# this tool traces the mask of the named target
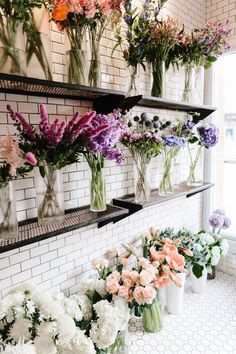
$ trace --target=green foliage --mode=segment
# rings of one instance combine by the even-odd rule
[[[198,278],[200,278],[202,275],[202,271],[203,273],[204,266],[200,265],[196,263],[195,263],[192,268],[193,274]]]

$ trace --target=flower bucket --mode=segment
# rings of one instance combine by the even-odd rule
[[[193,273],[191,268],[190,275],[190,276],[192,284],[192,290],[196,293],[200,294],[204,293],[205,289],[206,289],[207,279],[207,270],[208,269],[204,268],[202,274],[203,275],[199,278],[197,278]]]
[[[15,195],[14,191],[13,184],[14,183],[10,182],[4,187],[0,188],[0,239],[4,240],[16,237],[18,233],[18,227],[16,210]]]
[[[184,291],[185,285],[186,273],[178,273],[177,275],[182,281],[182,285],[181,287],[177,287],[174,283],[173,281],[170,281],[168,286],[166,287],[167,307],[168,312],[172,314],[178,314],[182,312],[183,303]]]

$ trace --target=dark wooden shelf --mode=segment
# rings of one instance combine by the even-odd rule
[[[46,225],[39,225],[36,218],[24,221],[19,223],[19,233],[17,237],[12,239],[4,240],[0,240],[0,253],[1,253],[26,245],[49,238],[90,225],[94,224],[98,224],[98,227],[102,227],[104,222],[108,223],[118,219],[116,218],[128,214],[128,210],[124,208],[112,205],[107,205],[107,210],[102,212],[91,212],[88,205],[83,207],[66,211],[65,220],[62,224]]]
[[[167,99],[148,96],[143,96],[141,100],[137,104],[144,107],[155,108],[173,110],[177,111],[190,112],[196,112],[200,113],[200,117],[195,117],[195,123],[200,120],[204,119],[215,111],[216,109],[217,108],[205,105],[200,105],[188,103],[180,102],[172,100]]]
[[[113,205],[125,208],[129,210],[129,214],[117,218],[116,220],[120,220],[138,211],[151,206],[164,203],[173,200],[183,197],[189,198],[194,195],[204,191],[214,186],[212,183],[204,183],[200,186],[194,187],[189,187],[186,183],[182,183],[175,189],[174,194],[167,196],[159,196],[158,190],[153,190],[151,193],[150,200],[144,204],[136,203],[134,199],[134,195],[127,195],[121,198],[113,199]]]

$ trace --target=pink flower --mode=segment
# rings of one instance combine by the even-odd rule
[[[9,171],[11,176],[15,176],[17,172],[17,168],[21,167],[23,164],[23,160],[21,155],[21,151],[16,141],[14,141],[13,137],[8,134],[8,136],[2,137],[0,137],[0,157],[4,162],[5,163],[10,165],[10,171]]]
[[[111,279],[107,281],[106,286],[106,291],[109,293],[114,295],[115,294],[119,291],[120,286],[117,280],[113,279]]]
[[[149,261],[146,259],[147,258],[141,257],[138,262],[139,266],[143,268],[145,268],[149,265],[150,265]]]
[[[127,266],[129,262],[130,253],[129,255],[128,253],[119,257],[119,263],[123,265],[123,266]]]
[[[146,270],[148,269],[145,269],[141,271],[139,275],[139,279],[140,285],[146,286],[147,285],[151,283],[155,277],[155,272],[152,271],[152,269]]]
[[[192,257],[193,255],[192,251],[188,249],[184,248],[181,247],[180,250],[185,254],[188,256]]]
[[[32,152],[28,152],[27,154],[26,152],[25,159],[26,161],[33,166],[37,165],[37,160],[35,156]]]
[[[117,271],[113,271],[107,278],[108,282],[109,281],[113,280],[119,282],[120,278],[120,273]]]
[[[134,291],[134,298],[139,305],[144,304],[152,304],[153,301],[156,296],[156,291],[153,286],[149,285],[148,285],[144,287],[141,286],[137,286]]]
[[[173,271],[172,270],[169,274],[170,277],[177,287],[182,287],[182,279],[176,275],[177,274]]]
[[[124,298],[128,299],[129,288],[128,290],[128,288],[124,286],[120,286],[118,291],[118,295]]]
[[[167,254],[163,251],[156,251],[153,245],[150,249],[151,260],[154,261],[163,261],[165,259],[166,255]]]
[[[177,253],[178,251],[176,246],[172,243],[166,242],[163,247],[163,251],[167,254]]]
[[[183,270],[183,269],[185,265],[185,258],[181,255],[177,253],[172,253],[166,257],[166,260],[170,268],[177,270]]]
[[[169,280],[169,273],[165,272],[163,273],[156,278],[153,282],[153,286],[156,288],[164,288],[167,284],[168,286]]]

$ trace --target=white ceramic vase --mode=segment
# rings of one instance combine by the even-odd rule
[[[182,281],[182,287],[177,287],[172,280],[166,288],[166,289],[167,309],[169,313],[173,314],[177,314],[181,313],[183,305],[184,289],[185,285],[186,273],[179,273],[178,276]]]
[[[190,275],[190,276],[192,284],[192,290],[196,293],[200,294],[204,293],[205,289],[206,289],[207,277],[207,270],[208,269],[204,268],[202,274],[203,275],[199,278],[197,278],[193,273],[191,268]]]

